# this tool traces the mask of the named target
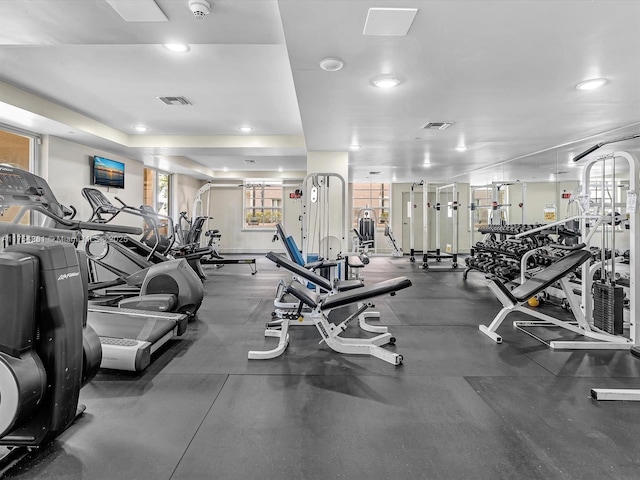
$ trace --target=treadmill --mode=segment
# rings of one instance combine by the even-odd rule
[[[151,355],[172,338],[183,334],[186,330],[188,315],[182,314],[155,312],[91,305],[88,309],[87,324],[93,328],[99,337],[102,348],[102,360],[100,367],[120,370],[135,371],[143,370],[151,363]],[[45,180],[29,172],[7,165],[0,165],[0,195],[3,205],[22,207],[13,220],[16,224],[23,220],[28,212],[36,212],[44,216],[43,226],[63,230],[93,230],[106,232],[130,234],[142,234],[140,228],[74,220],[67,217],[70,210],[65,208],[59,203]],[[80,261],[83,277],[85,295],[87,295],[88,272],[86,262]],[[60,237],[65,238],[61,231]]]

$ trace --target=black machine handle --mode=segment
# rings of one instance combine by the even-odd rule
[[[92,222],[77,222],[77,226],[79,229],[94,230],[106,232],[117,233],[130,234],[137,235],[142,234],[143,230],[139,227],[126,226],[122,225],[115,225]]]
[[[0,236],[12,234],[37,236],[61,238],[68,238],[72,240],[77,240],[81,235],[79,231],[68,230],[48,227],[43,227],[31,225],[25,225],[6,222],[0,222]]]
[[[630,135],[607,141],[601,142],[591,147],[585,151],[573,158],[573,162],[577,162],[588,155],[592,153],[603,146],[608,144],[615,143],[632,139],[638,138],[640,137],[640,133]]]
[[[556,248],[562,250],[571,251],[578,250],[582,249],[586,247],[586,243],[579,243],[581,244],[571,245],[566,245],[556,244],[550,245],[554,248]]]

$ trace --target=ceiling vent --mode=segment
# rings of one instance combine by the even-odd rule
[[[379,171],[370,171],[369,174],[372,175],[378,175],[382,173]]]
[[[246,164],[256,164],[257,162],[256,160],[252,159],[245,159],[244,162]]]
[[[448,128],[453,125],[453,122],[428,122],[421,127],[421,129],[431,129],[444,130]]]
[[[368,11],[363,32],[363,35],[398,36],[406,36],[413,22],[417,12],[417,8],[370,8]]]
[[[188,105],[192,105],[185,97],[179,96],[167,96],[165,97],[157,97],[158,99],[167,105],[171,106]]]

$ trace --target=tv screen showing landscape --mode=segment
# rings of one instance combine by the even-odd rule
[[[123,163],[97,156],[94,156],[93,175],[93,183],[96,185],[119,188],[124,188],[124,172],[125,166]]]

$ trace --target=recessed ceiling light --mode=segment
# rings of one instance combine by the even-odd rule
[[[322,69],[329,72],[340,71],[344,66],[344,62],[337,58],[331,57],[322,59],[319,64]]]
[[[463,152],[467,150],[467,147],[463,145],[462,145],[455,147],[455,150],[461,152]]]
[[[371,80],[371,84],[379,88],[386,89],[392,88],[398,86],[402,81],[395,75],[390,74],[388,75],[383,75],[376,77]]]
[[[253,131],[253,127],[246,125],[242,125],[244,126],[239,126],[238,129],[239,130],[244,133],[247,133]]]
[[[423,167],[427,168],[431,167],[431,164],[429,163],[423,163]]]
[[[583,90],[591,90],[596,89],[608,83],[608,80],[604,78],[597,78],[595,79],[591,79],[581,82],[576,85],[576,89]]]
[[[392,178],[393,183],[394,182],[397,181],[397,177],[394,175]]]
[[[190,50],[190,46],[186,44],[172,43],[168,44],[163,44],[163,47],[173,52],[181,53],[185,53],[189,51]]]
[[[139,132],[144,132],[148,130],[148,127],[142,125],[138,125],[134,127],[135,130]]]
[[[281,167],[278,167],[278,171],[281,172],[283,172],[283,167],[279,166]]]
[[[362,147],[358,144],[351,144],[349,148],[351,149],[349,150],[358,150]]]
[[[228,172],[228,167],[223,167],[223,171],[226,172]]]

